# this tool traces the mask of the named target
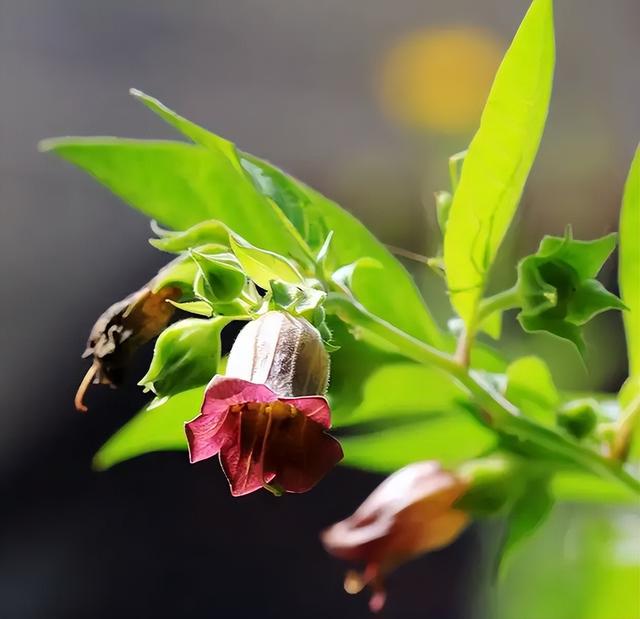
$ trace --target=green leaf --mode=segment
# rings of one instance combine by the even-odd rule
[[[560,402],[560,397],[554,383],[549,368],[541,358],[533,356],[526,356],[515,361],[506,369],[507,383],[505,396],[519,408],[529,417],[541,424],[554,427],[556,420],[556,411]]]
[[[204,385],[152,403],[143,409],[104,444],[94,458],[94,467],[99,470],[105,470],[118,463],[149,452],[180,450],[188,449],[183,425],[198,414],[204,394]]]
[[[640,376],[640,200],[640,147],[636,152],[626,181],[620,217],[619,283],[622,299],[629,310],[623,314],[626,335],[630,372],[630,376]]]
[[[514,215],[543,133],[551,92],[555,57],[552,0],[534,0],[498,70],[481,119],[480,126],[469,147],[463,166],[460,181],[453,198],[444,244],[444,258],[452,305],[467,324],[474,321],[490,268],[505,234]]]
[[[231,248],[246,273],[257,285],[266,290],[270,289],[270,282],[275,279],[290,283],[302,283],[303,279],[295,266],[282,255],[255,247],[232,235],[230,239]]]
[[[501,571],[504,575],[506,560],[518,545],[537,530],[549,515],[554,504],[554,499],[548,487],[548,479],[536,479],[527,484],[524,491],[512,506],[507,518],[507,525],[499,558]]]
[[[366,285],[363,285],[362,278],[363,271],[370,269],[381,269],[382,267],[380,263],[369,257],[362,257],[351,263],[343,266],[336,270],[331,276],[332,281],[343,291],[359,300],[359,297],[367,295]]]
[[[150,239],[150,244],[156,248],[171,253],[181,253],[197,247],[205,245],[218,246],[221,252],[229,247],[229,230],[222,222],[215,220],[205,220],[183,231],[174,232],[172,231],[163,231],[162,237],[157,239]]]
[[[223,328],[228,324],[229,320],[221,316],[210,320],[195,318],[184,319],[171,325],[161,333],[155,344],[153,357],[148,371],[138,384],[160,396],[173,395],[207,383],[216,373],[220,359],[220,335]]]
[[[391,472],[413,461],[428,458],[440,459],[448,463],[456,463],[479,454],[492,447],[496,441],[494,433],[479,423],[467,409],[469,398],[466,392],[444,374],[434,368],[408,362],[396,352],[379,346],[377,338],[371,338],[364,330],[355,330],[357,337],[351,334],[344,323],[330,315],[329,324],[339,349],[331,355],[331,377],[328,393],[332,411],[332,424],[345,452],[344,464],[378,472]]]
[[[41,151],[51,151],[86,171],[133,207],[163,224],[175,229],[184,229],[205,220],[218,219],[250,241],[267,248],[293,253],[299,248],[283,227],[271,204],[255,188],[247,177],[235,167],[225,154],[209,147],[169,141],[151,141],[103,137],[47,139],[40,144]]]
[[[229,302],[237,298],[241,293],[246,283],[246,276],[231,253],[209,254],[200,251],[192,250],[190,254],[198,269],[203,285],[204,298],[212,303]]]
[[[364,256],[370,256],[384,267],[373,279],[363,284],[367,292],[359,299],[369,310],[415,336],[433,345],[443,344],[444,340],[409,274],[385,247],[354,217],[333,202],[274,166],[254,156],[238,151],[232,143],[200,127],[178,115],[156,100],[136,90],[131,93],[161,117],[203,148],[223,154],[236,171],[242,171],[248,176],[247,181],[265,197],[269,207],[274,203],[286,216],[312,250],[320,249],[330,229],[336,233],[330,248],[330,263],[348,264]],[[282,222],[274,209],[270,207],[271,217],[262,203],[252,214],[230,212],[235,205],[233,200],[220,203],[212,214],[173,227],[184,228],[203,219],[218,218],[257,246],[282,252],[288,248],[289,252],[304,263],[308,256],[300,256],[299,242],[285,231],[274,235],[271,223]],[[218,196],[220,187],[208,188],[212,196]],[[250,223],[255,234],[246,232]],[[154,210],[154,201],[150,199],[149,209]],[[282,235],[286,233],[288,242],[282,242]],[[189,183],[189,174],[180,183]]]
[[[259,168],[251,163],[252,156],[240,153],[232,142],[214,134],[179,115],[154,98],[132,88],[130,93],[165,121],[194,142],[213,151],[223,153],[232,165],[243,177],[247,177],[261,194],[267,198],[267,202],[296,247],[296,251],[291,252],[302,261],[312,256],[307,241],[311,241],[308,221],[310,212],[301,210],[297,196],[283,192],[266,177]],[[320,215],[318,214],[318,224],[322,223]]]
[[[555,474],[551,483],[551,491],[555,498],[560,501],[584,503],[629,504],[638,504],[637,494],[618,482],[602,478],[588,473],[577,471],[563,471]]]

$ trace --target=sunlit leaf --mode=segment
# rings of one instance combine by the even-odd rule
[[[486,283],[487,275],[515,212],[542,136],[551,93],[555,53],[554,42],[552,0],[534,0],[499,68],[482,116],[479,128],[468,149],[449,215],[444,245],[444,255],[447,277],[453,306],[466,323],[474,320],[478,304]]]
[[[233,166],[228,157],[219,150],[180,142],[139,140],[104,137],[77,138],[71,137],[43,141],[39,147],[44,151],[51,151],[83,169],[133,207],[164,225],[181,230],[205,220],[218,219],[250,241],[266,248],[287,252],[297,251],[297,245],[284,229],[271,205],[255,188],[247,177]]]
[[[623,314],[627,343],[630,371],[630,375],[640,375],[640,147],[636,151],[626,182],[620,218],[619,281],[622,300],[629,309]]]
[[[204,393],[204,385],[165,399],[164,403],[146,407],[107,441],[94,457],[94,466],[98,469],[103,470],[123,461],[146,453],[160,451],[187,450],[187,444],[184,432],[184,423],[192,419],[198,414]]]

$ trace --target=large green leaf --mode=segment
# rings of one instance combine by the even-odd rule
[[[204,394],[204,385],[164,399],[164,403],[155,406],[151,405],[146,407],[107,441],[94,457],[94,466],[101,471],[118,463],[149,452],[180,450],[188,449],[184,429],[184,423],[192,419],[198,414]]]
[[[315,250],[320,248],[329,230],[334,232],[330,250],[330,259],[337,266],[347,265],[364,256],[370,256],[383,267],[377,272],[363,275],[360,300],[369,310],[415,336],[435,345],[442,345],[444,340],[408,272],[362,223],[335,203],[264,160],[237,150],[233,144],[180,116],[156,100],[138,91],[131,92],[148,107],[198,145],[223,152],[235,169],[244,170],[258,191],[274,202],[285,215],[308,245]],[[222,215],[224,222],[251,241],[256,242]],[[260,246],[283,253],[282,248],[256,243]]]
[[[552,0],[534,0],[498,70],[481,119],[480,126],[470,145],[464,161],[459,184],[455,192],[448,220],[444,244],[444,257],[448,282],[453,306],[467,324],[474,322],[478,303],[484,290],[488,273],[515,212],[543,133],[551,93],[555,55]]]
[[[219,219],[251,242],[269,249],[276,249],[282,253],[298,252],[297,245],[281,223],[272,203],[259,193],[242,172],[237,170],[222,151],[179,142],[123,139],[107,137],[71,138],[44,140],[40,145],[41,150],[53,152],[86,171],[130,205],[163,224],[176,229],[184,229],[206,219]]]
[[[622,299],[629,310],[623,313],[627,342],[630,372],[631,376],[640,375],[640,147],[636,151],[626,182],[620,218],[619,279],[620,290]]]

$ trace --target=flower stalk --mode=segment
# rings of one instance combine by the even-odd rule
[[[530,442],[543,450],[584,470],[619,482],[637,494],[640,494],[640,481],[629,474],[617,462],[613,462],[582,446],[569,441],[560,435],[523,417],[517,407],[487,385],[472,371],[457,362],[455,358],[434,348],[370,313],[357,302],[343,295],[332,293],[327,297],[326,308],[351,324],[355,324],[372,332],[392,345],[403,355],[420,363],[434,365],[458,380],[472,395],[486,415],[477,417],[483,422],[503,434]]]

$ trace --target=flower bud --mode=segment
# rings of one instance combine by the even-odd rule
[[[319,333],[306,319],[292,316],[284,312],[270,311],[259,318],[245,325],[239,334],[229,354],[226,372],[226,376],[245,380],[254,383],[265,385],[274,392],[283,397],[322,395],[327,390],[329,375],[329,358]]]
[[[592,398],[585,398],[569,402],[563,406],[558,413],[557,420],[558,425],[563,428],[577,439],[581,439],[587,436],[595,429],[599,416],[602,416],[600,406],[596,400]]]

